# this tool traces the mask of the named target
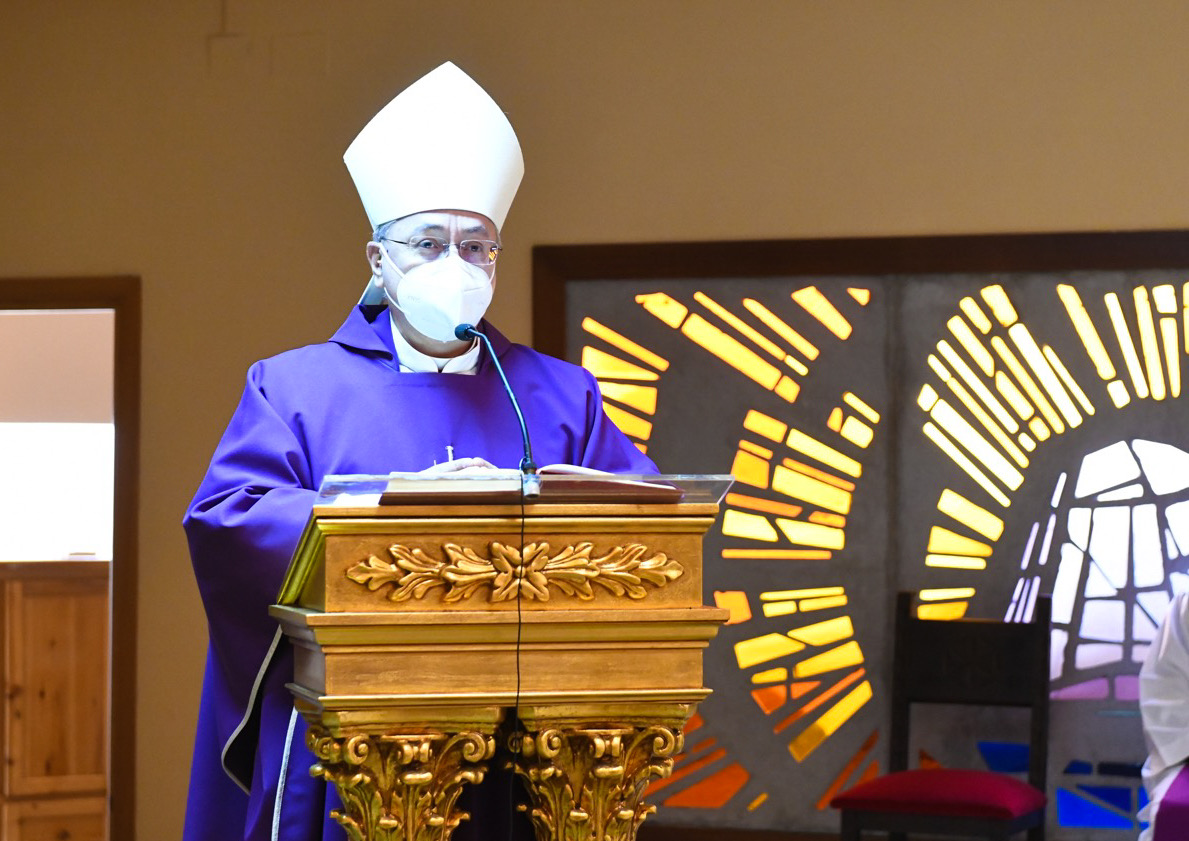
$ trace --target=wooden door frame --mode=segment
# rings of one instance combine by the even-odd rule
[[[0,279],[0,310],[39,309],[112,309],[115,315],[113,385],[114,456],[113,562],[111,566],[110,640],[110,711],[108,795],[109,799],[108,838],[133,840],[135,832],[136,672],[137,642],[138,516],[141,339],[141,283],[137,276],[105,276],[101,277],[57,277]]]

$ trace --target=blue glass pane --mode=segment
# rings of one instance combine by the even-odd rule
[[[1079,789],[1108,803],[1123,812],[1128,813],[1132,812],[1132,794],[1131,789],[1117,786],[1093,785],[1077,785]]]
[[[1093,765],[1087,761],[1074,759],[1070,761],[1064,770],[1064,774],[1091,774],[1093,771]]]
[[[1133,829],[1135,824],[1129,819],[1124,818],[1111,810],[1065,789],[1057,789],[1057,799],[1058,822],[1060,826],[1071,827],[1115,829]]]

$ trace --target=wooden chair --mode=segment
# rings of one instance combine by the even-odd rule
[[[900,592],[896,602],[889,765],[889,773],[838,794],[830,804],[841,811],[841,841],[859,841],[864,830],[884,831],[899,839],[909,832],[999,840],[1027,830],[1029,841],[1043,841],[1045,824],[1049,672],[1049,642],[1050,598],[1038,597],[1032,623],[1012,623],[971,619],[944,621],[918,619],[913,613],[913,593]],[[1007,774],[983,770],[941,768],[908,770],[910,709],[914,703],[1023,707],[1031,709],[1027,783]]]

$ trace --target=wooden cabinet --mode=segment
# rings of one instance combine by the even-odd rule
[[[0,801],[2,841],[102,841],[106,838],[109,650],[108,564],[102,561],[0,563],[0,667],[3,677],[2,713],[0,720],[4,762],[0,772]]]

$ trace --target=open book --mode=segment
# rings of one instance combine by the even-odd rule
[[[532,502],[676,502],[682,499],[683,491],[670,483],[650,481],[645,477],[620,475],[571,464],[551,464],[538,469],[536,476],[526,477],[517,469],[491,469],[473,468],[437,475],[414,473],[392,473],[379,501],[381,505],[458,503],[467,497],[485,503],[518,502],[523,491]]]

